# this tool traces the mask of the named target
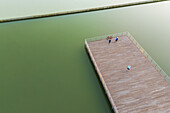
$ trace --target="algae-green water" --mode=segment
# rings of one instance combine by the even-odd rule
[[[170,35],[169,31],[170,27],[170,13],[168,12],[170,9],[170,2],[163,2],[161,3],[157,3],[145,5],[113,9],[101,11],[63,16],[38,19],[14,22],[4,23],[0,23],[0,113],[111,113],[112,110],[98,79],[92,64],[85,49],[84,40],[86,38],[103,35],[125,31],[129,31],[158,64],[164,69],[166,73],[170,74],[170,53],[168,49],[170,48]]]

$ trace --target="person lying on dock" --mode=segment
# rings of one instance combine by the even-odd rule
[[[127,70],[130,70],[131,66],[129,66],[128,65]]]

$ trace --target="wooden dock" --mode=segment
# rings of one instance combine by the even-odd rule
[[[126,35],[120,36],[118,42],[115,42],[113,38],[111,44],[108,44],[108,40],[104,39],[93,41],[85,41],[86,47],[88,51],[102,83],[111,104],[115,113],[170,113],[170,85],[164,78],[160,73],[152,64],[139,50],[129,37]],[[129,65],[131,66],[131,70],[127,71],[127,67]]]

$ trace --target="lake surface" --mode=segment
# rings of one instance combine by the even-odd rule
[[[80,10],[84,9],[100,7],[112,5],[123,4],[138,2],[142,2],[155,1],[153,0],[66,0],[68,1],[62,0],[24,0],[0,0],[0,20],[5,19],[13,18],[17,18],[29,16],[46,14],[55,13],[66,11]]]
[[[103,35],[125,31],[129,31],[158,64],[170,75],[170,53],[168,49],[170,48],[170,35],[169,31],[170,27],[170,15],[169,11],[170,9],[170,2],[161,2],[163,3],[158,3],[122,8],[79,14],[39,19],[14,22],[0,24],[0,70],[0,112],[5,113],[112,113],[111,109],[107,99],[98,79],[92,64],[85,49],[84,40],[86,38]]]

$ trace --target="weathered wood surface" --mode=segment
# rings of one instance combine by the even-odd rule
[[[170,85],[147,59],[143,55],[137,48],[130,39],[126,36],[120,36],[118,42],[114,42],[114,40],[112,40],[111,44],[108,44],[108,41],[105,39],[97,41],[86,42],[86,46],[88,50],[96,69],[103,84],[112,106],[116,112],[123,113],[170,113]],[[129,72],[127,69],[128,64],[131,66],[131,70]]]

